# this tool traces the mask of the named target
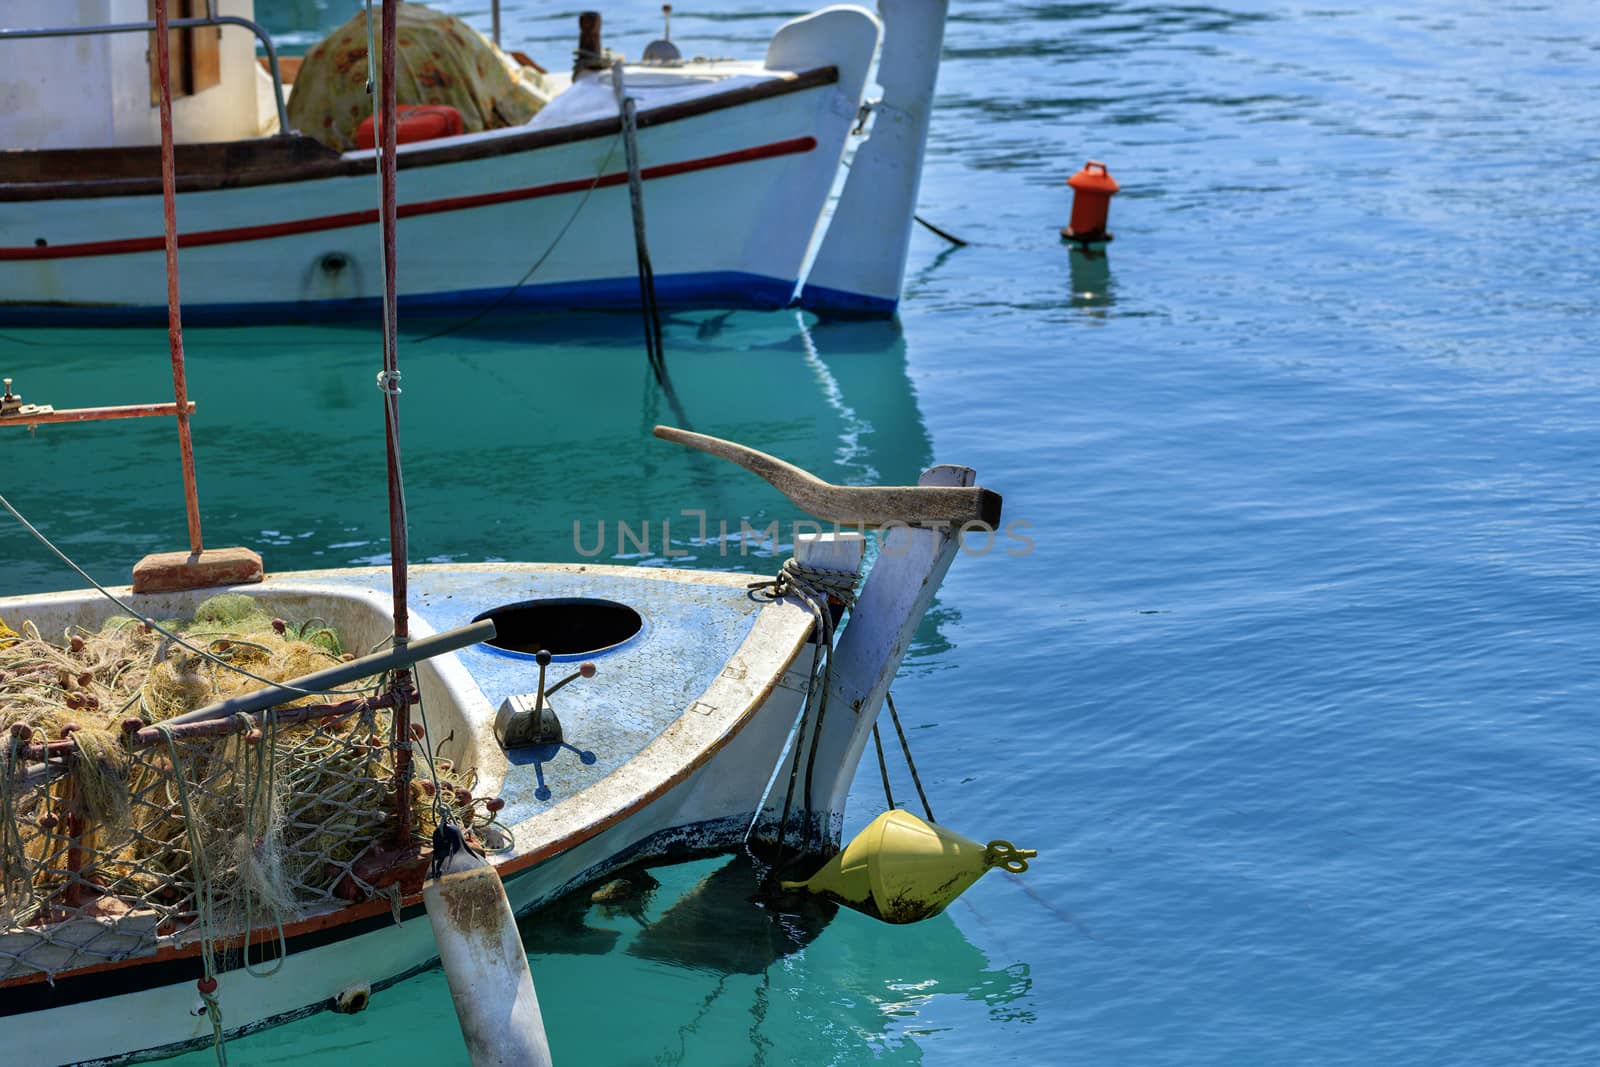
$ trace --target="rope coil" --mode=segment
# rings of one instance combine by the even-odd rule
[[[819,599],[825,602],[831,597],[841,602],[847,607],[854,605],[859,574],[852,570],[841,570],[809,566],[792,557],[784,562],[776,578],[748,584],[750,589],[767,589],[774,600],[786,595],[795,595],[810,603]]]

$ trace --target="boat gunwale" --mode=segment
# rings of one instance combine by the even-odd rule
[[[0,203],[160,194],[159,146],[136,146],[0,150]],[[338,153],[303,135],[289,135],[177,146],[177,191],[183,193],[263,186],[369,174],[373,171],[369,153]],[[621,119],[614,116],[562,126],[512,133],[496,130],[439,146],[405,146],[396,156],[401,170],[480,160],[580,142],[618,133]],[[839,67],[831,65],[796,72],[775,71],[770,79],[638,111],[637,124],[642,130],[839,82]],[[59,178],[50,166],[101,171],[120,165],[125,171],[143,167],[152,173],[96,178]],[[290,155],[288,165],[269,157],[265,165],[251,166],[250,156],[272,157]],[[198,157],[202,170],[183,173],[185,161],[193,164]]]

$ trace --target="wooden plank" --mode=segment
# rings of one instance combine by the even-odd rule
[[[1001,515],[1001,496],[981,487],[936,485],[872,487],[837,486],[827,483],[800,468],[740,444],[671,427],[655,426],[653,435],[731,461],[762,477],[801,509],[819,519],[844,526],[865,527],[912,525],[959,528],[970,522],[996,529]]]
[[[189,49],[190,37],[188,31],[180,29],[169,29],[169,46],[170,80],[174,100],[191,92],[189,75],[190,65]],[[154,30],[148,34],[147,62],[149,69],[150,101],[152,107],[160,107],[160,83],[158,73],[157,40]],[[166,0],[169,19],[185,18],[186,0]],[[153,22],[157,16],[156,5],[158,0],[147,0],[147,18]]]
[[[261,582],[265,575],[260,555],[242,546],[189,552],[177,552],[147,555],[134,566],[132,588],[134,593],[154,593],[237,585]]]
[[[285,85],[291,85],[295,81],[304,61],[304,56],[285,56],[279,55],[278,62],[280,77]],[[261,56],[256,58],[260,67],[270,75],[271,71],[271,66],[266,56]]]
[[[220,48],[222,27],[218,26],[193,27],[185,31],[188,37],[188,92],[197,93],[221,84],[221,52]],[[201,18],[207,15],[205,0],[185,0],[186,18]]]
[[[247,182],[249,176],[262,171],[281,173],[308,169],[316,173],[340,162],[340,154],[310,137],[291,135],[233,141],[180,144],[175,147],[180,191],[188,191],[184,183],[196,176],[206,181],[206,188],[224,187],[235,182]],[[13,183],[48,183],[78,180],[95,180],[104,183],[138,179],[160,193],[160,145],[0,151],[0,188]]]
[[[541,74],[548,73],[546,69],[536,62],[524,52],[517,50],[511,50],[509,53],[521,66],[528,67]]]
[[[18,425],[31,426],[55,423],[97,421],[111,419],[158,416],[177,416],[179,407],[174,403],[131,405],[45,411],[29,414],[12,415],[0,417],[0,426]],[[189,413],[195,411],[195,403],[189,402],[186,406]]]

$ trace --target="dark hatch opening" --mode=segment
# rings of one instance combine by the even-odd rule
[[[641,632],[645,623],[638,612],[622,603],[598,598],[547,598],[503,605],[477,615],[473,621],[493,619],[498,635],[486,644],[505,652],[531,656],[543,648],[557,657],[581,657],[609,649],[628,641]]]

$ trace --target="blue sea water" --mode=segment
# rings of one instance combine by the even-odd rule
[[[1600,348],[1595,327],[1600,275],[1600,9],[1581,3],[958,3],[950,20],[921,204],[924,216],[973,242],[956,250],[919,231],[898,327],[827,324],[794,313],[675,316],[665,346],[685,412],[698,429],[751,442],[838,481],[907,481],[931,461],[974,465],[1033,540],[958,559],[895,689],[939,821],[1041,851],[1023,877],[991,874],[939,919],[894,929],[844,911],[802,951],[773,959],[753,911],[708,861],[671,869],[641,915],[590,914],[586,931],[535,919],[525,930],[555,1053],[564,1064],[1169,1063],[1589,1064],[1600,1060],[1600,651]],[[416,559],[575,558],[571,522],[677,519],[681,507],[760,524],[794,514],[743,473],[700,463],[645,436],[676,415],[652,390],[631,318],[505,323],[404,348],[407,461]],[[275,570],[376,561],[386,553],[373,332],[290,328],[190,331],[188,345],[208,540],[259,546]],[[184,529],[168,426],[54,427],[4,442],[4,493],[97,574],[116,579],[141,552],[181,544]],[[232,1063],[464,1063],[444,981],[435,970],[381,993],[363,1016],[318,1016],[232,1044]],[[160,331],[14,331],[0,345],[29,398],[71,405],[157,399],[168,386]],[[1094,157],[1121,181],[1106,259],[1070,253],[1055,235],[1070,210],[1064,179]],[[756,54],[780,16],[746,0],[678,8],[674,30],[690,52]],[[507,40],[561,63],[574,20],[527,1],[506,4]],[[8,593],[74,584],[30,542],[0,530]],[[347,17],[350,5],[261,3],[273,31],[307,40]],[[606,12],[611,42],[635,55],[656,28],[656,5],[631,1]],[[771,569],[771,557],[723,557],[673,526],[692,566]],[[852,829],[882,808],[875,768],[865,765],[852,798]],[[444,5],[488,24],[483,2]]]

